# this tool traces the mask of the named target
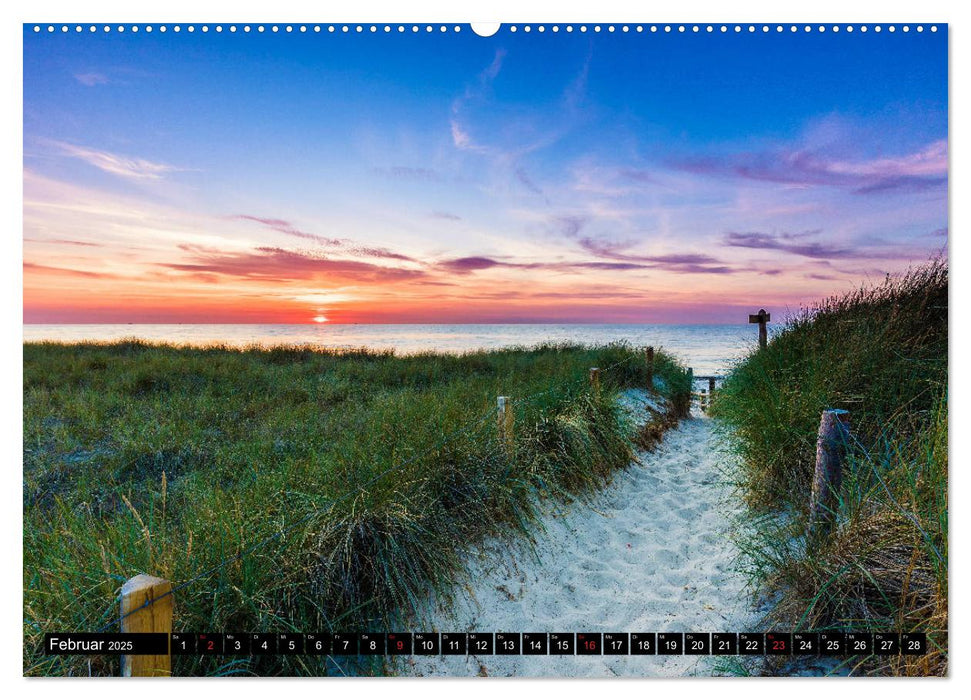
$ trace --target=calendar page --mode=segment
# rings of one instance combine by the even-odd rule
[[[949,268],[948,23],[501,22],[26,22],[23,26],[23,675],[27,676],[266,676],[525,677],[944,676],[948,674],[948,352]]]

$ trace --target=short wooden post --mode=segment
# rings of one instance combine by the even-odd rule
[[[498,411],[497,415],[498,419],[498,428],[500,441],[505,445],[507,452],[511,452],[513,447],[513,430],[514,418],[511,403],[511,397],[505,396],[498,396],[497,401]]]
[[[600,389],[600,369],[597,367],[591,367],[589,371],[589,375],[591,384],[594,391],[598,392]]]
[[[701,410],[707,412],[708,404],[706,391],[703,386],[700,390],[700,402],[699,400]]]
[[[713,376],[708,378],[708,388],[709,404],[709,408],[710,408],[715,392],[715,388],[716,380]]]
[[[144,574],[140,574],[130,579],[123,584],[121,591],[121,633],[160,633],[171,634],[174,604],[171,582]],[[171,657],[169,653],[164,655],[123,655],[121,660],[122,676],[171,676]],[[147,601],[155,601],[147,605]]]
[[[646,356],[647,374],[647,388],[650,392],[654,390],[654,346],[648,346],[645,352]]]
[[[760,309],[758,313],[749,315],[749,323],[759,323],[759,344],[761,349],[764,349],[767,345],[767,330],[766,325],[770,320],[770,314],[764,309]]]
[[[842,481],[842,472],[849,432],[849,412],[841,409],[827,409],[822,412],[817,439],[816,462],[812,490],[810,512],[810,527],[813,532],[826,531],[831,523],[838,499],[840,486]]]

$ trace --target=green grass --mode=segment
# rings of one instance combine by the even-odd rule
[[[117,616],[119,587],[127,578],[143,571],[181,584],[214,567],[219,568],[176,593],[175,629],[187,631],[390,630],[414,614],[431,589],[446,594],[460,570],[462,549],[488,535],[529,534],[538,498],[583,498],[629,464],[637,435],[613,400],[618,389],[645,386],[643,352],[626,346],[552,346],[465,354],[398,357],[390,353],[321,351],[303,348],[248,349],[171,347],[128,341],[111,344],[24,344],[24,672],[29,675],[116,675],[118,658],[48,657],[38,653],[43,632],[99,630]],[[334,660],[275,656],[226,661],[175,656],[174,674],[304,674],[381,672],[381,667],[342,667]],[[685,370],[666,353],[656,354],[656,377],[674,413],[690,391]],[[496,395],[514,397],[515,437],[511,451],[497,439]],[[590,366],[604,367],[601,392],[592,391],[586,375]]]
[[[727,425],[742,465],[741,486],[749,504],[755,534],[742,541],[755,583],[776,602],[766,624],[796,630],[825,629],[926,631],[931,639],[932,653],[925,657],[853,660],[855,672],[923,675],[947,673],[947,469],[948,267],[940,260],[846,295],[831,298],[789,320],[764,350],[754,352],[734,370],[717,396],[713,411]],[[848,452],[834,526],[828,536],[805,538],[820,412],[825,408],[849,409],[854,438]]]

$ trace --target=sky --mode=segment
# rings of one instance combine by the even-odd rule
[[[508,31],[484,38],[462,25],[460,32],[387,32],[273,32],[155,31],[36,32],[24,27],[24,323],[744,323],[757,308],[792,309],[946,253],[948,234],[947,29],[903,32],[790,32],[675,32]]]

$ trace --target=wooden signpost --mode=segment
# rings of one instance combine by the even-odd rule
[[[759,342],[760,348],[764,349],[767,344],[767,332],[766,325],[770,320],[770,314],[764,309],[760,309],[758,313],[749,315],[749,323],[759,323]]]
[[[172,585],[169,581],[144,574],[140,574],[126,581],[121,590],[121,633],[171,633],[174,604]],[[123,655],[121,660],[123,676],[171,676],[171,655],[165,655]]]

